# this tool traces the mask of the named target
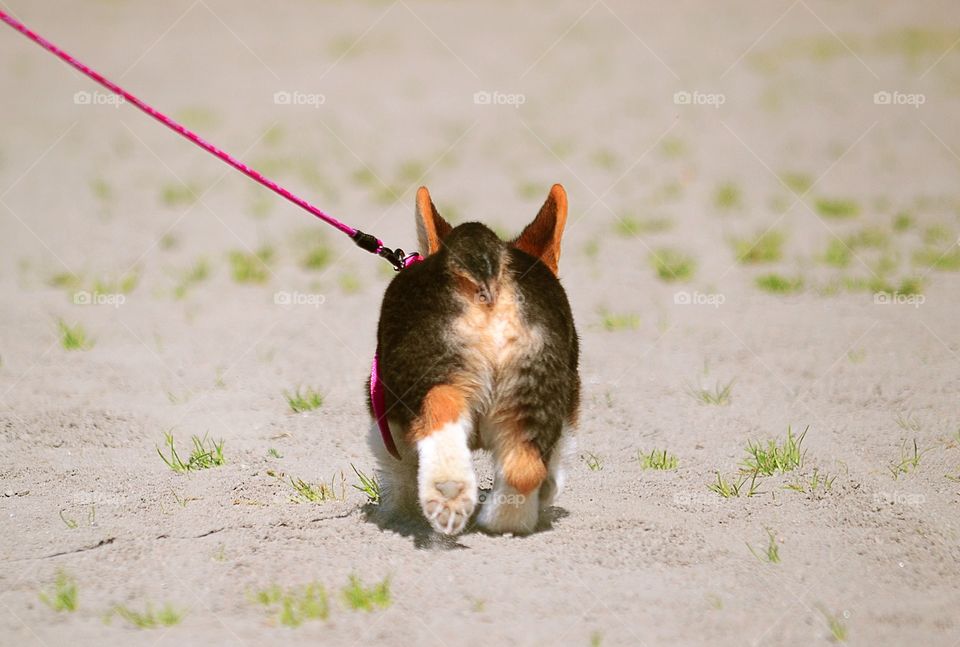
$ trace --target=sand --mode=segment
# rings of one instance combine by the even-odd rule
[[[863,645],[958,643],[960,463],[958,275],[912,262],[918,249],[956,254],[960,36],[950,2],[626,3],[248,2],[7,2],[10,10],[51,39],[338,217],[408,250],[414,246],[413,193],[423,183],[452,222],[479,219],[513,235],[532,217],[553,181],[566,185],[571,209],[560,268],[582,338],[583,415],[565,491],[539,533],[523,538],[466,533],[452,541],[382,529],[350,466],[372,473],[363,385],[373,350],[377,308],[390,268],[129,107],[113,105],[95,86],[8,29],[0,30],[3,134],[0,140],[0,576],[0,643],[5,645],[360,644],[395,645],[813,645],[841,638]],[[800,468],[760,479],[755,495],[724,498],[707,488],[718,476],[736,481],[750,442],[784,441],[788,428],[804,435]],[[313,581],[330,591],[330,617],[290,627],[252,598],[267,587],[300,588]],[[192,435],[223,442],[224,466],[177,474],[157,456],[167,431],[185,455]],[[785,236],[780,260],[737,264],[733,241],[770,229]],[[353,611],[339,593],[353,574],[369,585],[389,578],[390,604],[370,611]],[[149,604],[182,612],[179,625],[141,630],[110,611],[120,605],[143,612]],[[672,247],[695,259],[689,281],[664,281],[653,270],[650,253]],[[235,281],[229,254],[272,249],[263,283]],[[75,580],[77,610],[56,612],[41,601],[60,571]],[[310,503],[297,495],[289,479],[333,483],[334,500]],[[322,407],[294,414],[283,395],[302,386],[322,392]],[[756,287],[757,277],[773,272],[804,283],[799,291],[772,294]],[[637,453],[665,448],[679,460],[674,470],[642,469]],[[82,325],[93,347],[65,350],[59,321]],[[690,392],[733,383],[725,404],[704,404]],[[322,235],[327,249],[321,269],[304,268],[303,257]],[[843,269],[822,261],[829,244],[852,250]],[[184,280],[203,258],[210,275]],[[770,532],[780,561],[766,559]],[[907,279],[923,279],[921,300]],[[80,291],[100,305],[76,303]]]

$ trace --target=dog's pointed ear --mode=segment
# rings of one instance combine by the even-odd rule
[[[560,254],[561,240],[567,217],[567,198],[564,188],[559,184],[554,184],[546,200],[536,217],[512,243],[514,247],[542,261],[553,273],[557,276]]]
[[[422,186],[418,190],[416,197],[416,221],[418,242],[420,246],[421,253],[425,256],[435,253],[439,249],[441,241],[449,234],[452,228],[439,214],[431,199],[428,189]]]

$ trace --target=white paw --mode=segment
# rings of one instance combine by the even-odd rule
[[[419,456],[418,491],[420,506],[425,517],[437,531],[450,535],[461,533],[475,510],[477,499],[477,483],[467,442],[468,427],[459,421],[447,425],[417,443]]]
[[[436,482],[421,493],[421,505],[423,513],[437,531],[450,535],[460,534],[463,530],[474,511],[477,499],[475,479],[451,480]]]

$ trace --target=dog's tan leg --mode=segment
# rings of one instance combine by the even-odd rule
[[[547,477],[547,468],[538,449],[528,440],[518,421],[509,419],[485,425],[484,434],[488,439],[485,444],[492,448],[496,470],[493,490],[485,501],[478,518],[479,525],[490,532],[525,534],[532,533],[538,523],[540,509],[539,498],[540,488]]]

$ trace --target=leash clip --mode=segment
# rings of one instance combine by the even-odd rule
[[[414,252],[407,254],[401,248],[391,249],[384,247],[377,253],[387,260],[394,266],[394,270],[398,272],[405,268],[422,260],[421,256],[418,252]]]
[[[351,237],[356,245],[368,252],[376,254],[385,259],[393,265],[395,271],[399,271],[410,265],[419,262],[423,257],[417,252],[406,254],[401,248],[391,249],[383,245],[381,241],[374,236],[358,230]]]

